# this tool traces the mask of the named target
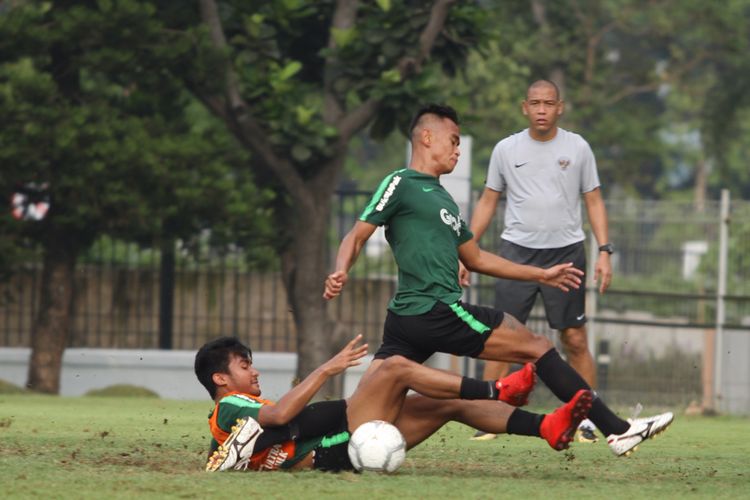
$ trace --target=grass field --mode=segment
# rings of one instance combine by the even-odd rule
[[[574,445],[569,452],[554,453],[541,439],[505,436],[490,442],[470,442],[471,429],[453,423],[408,454],[405,464],[395,475],[305,472],[285,473],[206,473],[202,471],[208,443],[206,417],[211,408],[210,402],[186,402],[150,398],[104,397],[65,398],[25,394],[0,396],[0,482],[3,498],[287,498],[462,498],[710,498],[750,498],[750,420],[742,418],[678,416],[671,428],[658,439],[644,444],[631,458],[614,458],[604,443]]]

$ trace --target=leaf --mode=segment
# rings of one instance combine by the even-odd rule
[[[112,9],[112,4],[111,0],[98,0],[97,3],[100,10],[105,13],[110,12]]]
[[[292,77],[302,69],[302,64],[298,61],[290,61],[278,74],[278,78],[284,82]]]
[[[300,144],[295,144],[292,148],[291,152],[292,156],[296,161],[300,162],[304,162],[308,160],[312,156],[312,152],[306,147]]]
[[[396,69],[392,69],[381,72],[380,79],[385,82],[396,84],[401,82],[401,73]]]
[[[314,115],[315,111],[314,109],[303,107],[305,106],[298,105],[295,109],[297,121],[299,124],[304,125],[308,124],[311,120],[312,116]]]
[[[287,11],[300,9],[303,5],[303,2],[300,0],[284,0],[283,3],[284,7]]]
[[[347,29],[332,28],[331,30],[333,38],[337,46],[341,48],[345,47],[351,43],[357,36],[357,32],[355,28],[345,28]]]
[[[391,8],[391,1],[389,0],[376,0],[377,5],[385,12],[389,12]]]

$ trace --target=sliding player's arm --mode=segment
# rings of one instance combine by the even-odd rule
[[[358,335],[347,344],[340,352],[315,370],[302,381],[287,393],[274,405],[263,405],[258,414],[258,421],[264,428],[268,426],[280,426],[288,423],[299,414],[328,379],[344,371],[350,367],[360,365],[360,359],[367,354],[367,344],[358,345],[362,339],[362,335]]]

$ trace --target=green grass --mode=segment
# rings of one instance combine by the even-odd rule
[[[304,472],[286,473],[206,473],[202,471],[208,443],[206,417],[211,407],[210,402],[190,402],[132,397],[102,397],[62,398],[49,396],[0,394],[0,481],[4,498],[283,498],[287,499],[306,498],[530,498],[747,498],[750,491],[750,420],[741,418],[679,416],[671,428],[657,440],[645,443],[631,458],[615,458],[603,443],[574,445],[570,452],[555,453],[541,439],[505,436],[490,442],[470,442],[471,429],[453,423],[409,453],[404,466],[394,475]]]

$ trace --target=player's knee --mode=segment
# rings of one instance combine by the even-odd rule
[[[564,332],[561,335],[561,340],[566,352],[570,355],[576,355],[588,352],[588,342],[585,330],[573,330]]]
[[[410,370],[412,363],[413,363],[403,356],[398,355],[394,355],[389,357],[383,361],[382,368],[389,374],[395,377],[399,377]]]
[[[537,360],[550,350],[555,347],[552,341],[547,337],[542,335],[532,334],[530,340],[524,343],[525,351],[525,356],[518,361],[525,362],[534,362]]]
[[[535,347],[535,351],[538,356],[539,357],[554,347],[553,343],[548,337],[541,335],[534,334],[534,340],[533,344]]]

